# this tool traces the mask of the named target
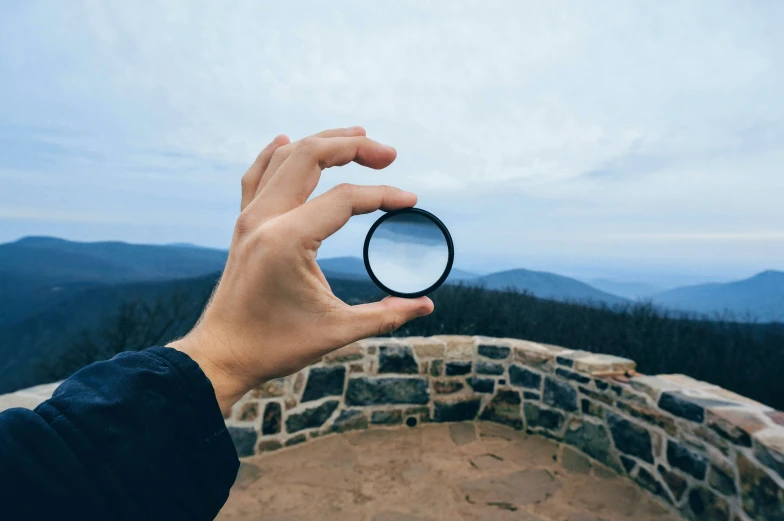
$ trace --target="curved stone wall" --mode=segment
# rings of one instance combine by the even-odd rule
[[[482,420],[500,423],[567,444],[631,479],[682,512],[687,519],[719,521],[784,521],[784,413],[715,386],[680,375],[647,376],[636,373],[634,361],[515,339],[457,336],[424,337],[366,339],[342,348],[293,376],[270,381],[248,393],[233,409],[226,421],[240,456],[271,451],[335,432],[393,425]],[[50,396],[58,384],[49,384],[0,396],[0,410],[14,406],[33,407]]]
[[[784,414],[716,386],[681,375],[644,376],[635,372],[635,362],[625,359],[513,339],[458,336],[367,339],[342,348],[293,376],[271,381],[248,393],[234,408],[227,422],[240,456],[275,450],[335,432],[393,425],[480,420],[496,422],[565,443],[622,474],[681,511],[685,517],[698,520],[727,520],[784,521]]]

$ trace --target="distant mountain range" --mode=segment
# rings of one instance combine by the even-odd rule
[[[738,320],[755,320],[763,322],[776,321],[784,321],[784,272],[769,270],[738,282],[706,284],[682,287],[651,296],[652,301],[662,307],[711,315],[728,312]]]
[[[66,339],[94,326],[119,309],[120,303],[135,300],[152,304],[163,295],[170,295],[177,291],[188,292],[194,301],[206,300],[226,261],[227,251],[182,244],[158,246],[136,245],[119,242],[81,243],[46,237],[31,237],[0,246],[0,393],[30,381],[30,360],[45,360]],[[446,283],[476,285],[494,290],[513,289],[544,299],[616,306],[642,299],[665,309],[697,313],[712,317],[728,312],[737,320],[784,321],[784,272],[766,271],[748,279],[729,283],[696,285],[664,291],[646,285],[595,279],[588,283],[552,273],[517,269],[484,275],[453,269]],[[377,297],[381,294],[370,281],[362,260],[356,257],[337,257],[317,260],[337,295],[351,304]]]
[[[129,244],[120,242],[82,243],[47,237],[28,237],[12,243],[0,244],[0,327],[16,322],[85,290],[109,284],[143,281],[168,280],[201,276],[222,270],[227,258],[227,251],[189,246],[161,246]]]

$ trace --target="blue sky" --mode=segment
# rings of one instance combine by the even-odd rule
[[[420,205],[442,217],[455,237],[458,266],[486,271],[521,266],[580,276],[648,280],[656,274],[723,279],[749,275],[764,268],[784,269],[784,38],[784,5],[779,2],[403,2],[149,2],[26,2],[0,3],[0,243],[28,235],[54,235],[77,240],[115,239],[149,243],[185,242],[227,248],[239,201],[239,177],[261,148],[278,132],[297,138],[327,127],[364,125],[370,136],[396,146],[399,160],[382,173],[353,167],[325,172],[319,192],[341,182],[393,184],[420,194]],[[372,216],[353,222],[325,245],[323,256],[358,254]]]

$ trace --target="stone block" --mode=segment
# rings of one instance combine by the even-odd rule
[[[277,440],[261,440],[258,444],[256,449],[258,453],[271,452],[279,449],[283,447],[282,443]]]
[[[762,469],[741,453],[737,453],[737,466],[740,482],[742,506],[746,514],[755,520],[776,521],[784,521],[784,490]]]
[[[254,421],[258,416],[258,402],[250,402],[242,405],[238,416],[238,421]]]
[[[645,467],[640,466],[636,475],[632,476],[632,479],[643,488],[660,497],[671,503],[671,500],[665,489],[664,485],[649,471]]]
[[[621,473],[623,470],[619,462],[613,454],[610,438],[604,425],[590,421],[587,419],[574,417],[569,423],[567,427],[564,439],[566,443],[575,447],[596,460]]]
[[[544,386],[543,401],[547,404],[564,410],[570,412],[578,411],[577,393],[573,387],[550,376],[546,376]]]
[[[452,379],[453,380],[437,380],[432,382],[433,389],[436,394],[450,394],[455,393],[463,389],[464,385],[461,381]]]
[[[523,367],[516,365],[509,365],[509,380],[511,385],[521,387],[537,390],[541,388],[542,376],[541,374]]]
[[[258,386],[251,392],[251,396],[255,398],[261,398],[282,397],[286,392],[286,378],[278,378],[263,383]]]
[[[784,426],[784,412],[780,411],[768,411],[764,414],[772,420],[775,424],[780,426]]]
[[[521,411],[521,405],[522,401],[519,392],[510,390],[499,390],[487,405],[479,418],[482,420],[505,424],[518,430],[522,430],[523,426]]]
[[[690,518],[696,521],[730,521],[730,507],[726,500],[712,491],[704,487],[695,487],[689,493],[686,508]]]
[[[330,429],[333,432],[345,432],[351,430],[367,429],[368,425],[368,419],[363,411],[354,409],[344,409],[334,421]]]
[[[636,404],[631,404],[619,401],[615,406],[620,410],[647,423],[661,428],[670,435],[674,436],[676,432],[676,425],[672,418],[667,415],[663,414],[656,410]]]
[[[696,423],[702,423],[705,418],[705,411],[710,408],[727,406],[732,404],[728,402],[707,398],[703,395],[684,392],[668,391],[661,394],[658,404],[660,408],[672,414]]]
[[[439,422],[457,422],[474,420],[478,414],[481,403],[479,399],[469,399],[465,400],[434,401],[434,421]]]
[[[599,401],[607,405],[613,406],[614,402],[612,395],[602,392],[598,392],[583,386],[578,386],[579,392],[589,397],[594,400]]]
[[[289,439],[283,444],[287,447],[303,443],[307,440],[307,436],[303,433],[304,434],[299,434]]]
[[[419,374],[419,367],[409,346],[397,344],[399,345],[383,345],[379,346],[379,364],[378,373],[409,374]]]
[[[593,354],[589,352],[579,350],[575,350],[565,349],[565,350],[558,352],[556,356],[556,364],[561,366],[570,368],[574,367],[575,361],[582,358],[586,358],[592,356]]]
[[[465,375],[471,372],[472,368],[472,362],[468,361],[452,361],[446,363],[446,368],[445,372],[446,376],[454,376]]]
[[[524,391],[523,394],[523,398],[526,400],[532,400],[537,401],[541,399],[541,397],[539,393],[528,391]]]
[[[315,407],[298,412],[289,414],[285,422],[287,433],[294,433],[306,429],[321,427],[329,418],[339,405],[338,400],[329,400]]]
[[[592,416],[599,418],[604,418],[604,408],[596,403],[588,399],[584,398],[581,401],[581,409],[582,413],[587,415]]]
[[[654,400],[658,400],[661,394],[668,391],[676,391],[682,389],[678,384],[671,381],[665,380],[656,376],[638,375],[631,378],[629,382],[632,388],[645,393]]]
[[[400,344],[400,340],[393,337],[374,337],[370,338],[364,339],[358,341],[357,343],[366,349],[368,354],[375,354],[379,346],[383,345]]]
[[[605,415],[608,426],[612,435],[613,440],[617,449],[626,454],[637,457],[649,463],[654,463],[652,442],[650,432],[644,428],[618,415],[611,411],[607,411]]]
[[[503,345],[498,345],[489,343],[479,342],[477,347],[478,353],[481,356],[495,360],[504,360],[509,357],[511,351],[510,347]]]
[[[430,375],[436,377],[444,375],[444,364],[443,360],[432,360],[430,364]]]
[[[636,364],[634,361],[610,355],[600,354],[591,354],[591,355],[579,358],[574,361],[573,368],[578,371],[590,374],[594,374],[604,372],[623,372],[635,370]]]
[[[565,419],[564,414],[558,410],[546,408],[534,403],[526,402],[523,407],[524,412],[528,428],[543,428],[555,432],[560,430],[563,426]]]
[[[661,374],[657,376],[661,379],[676,384],[680,389],[695,390],[702,390],[718,388],[715,384],[711,384],[703,381],[697,380],[691,377],[681,374]]]
[[[390,404],[427,404],[430,398],[427,379],[415,377],[400,378],[388,377],[358,377],[349,379],[345,399],[348,406],[360,406]]]
[[[262,426],[262,435],[273,435],[281,432],[282,413],[281,408],[281,404],[277,402],[268,402],[265,407],[263,415]]]
[[[245,457],[253,455],[258,436],[257,431],[253,428],[247,427],[228,427],[228,431],[235,447],[238,457]]]
[[[528,366],[551,373],[554,365],[555,355],[554,351],[536,343],[525,341],[518,341],[513,344],[514,359]]]
[[[309,374],[302,399],[302,402],[314,401],[327,396],[342,396],[345,383],[346,371],[345,366],[340,366],[314,367],[310,369]]]
[[[350,362],[360,360],[364,357],[364,348],[360,343],[356,342],[345,346],[323,356],[323,362],[327,364]]]
[[[718,400],[723,401],[732,402],[734,405],[750,407],[762,411],[773,411],[770,407],[764,405],[756,401],[720,387],[715,386],[707,389],[706,393]]]
[[[633,471],[637,464],[636,460],[624,455],[620,455],[619,458],[623,467],[627,474],[631,475]]]
[[[499,363],[488,362],[480,359],[475,362],[475,371],[477,374],[492,375],[504,375],[504,366]]]
[[[754,433],[754,454],[757,459],[784,479],[784,429],[777,427],[771,427]]]
[[[707,458],[670,439],[667,443],[667,460],[670,466],[678,469],[690,475],[699,480],[703,480],[706,476],[707,464]]]
[[[760,412],[743,408],[716,408],[708,411],[706,424],[715,432],[723,438],[737,445],[745,447],[751,447],[752,443],[752,435],[768,427],[768,425],[763,416]]]
[[[396,425],[402,423],[402,412],[399,410],[392,410],[390,411],[383,410],[379,411],[373,411],[371,417],[371,424],[388,425]]]
[[[413,348],[415,353],[418,358],[443,358],[446,347],[446,342],[430,337],[410,337],[405,339],[405,343]]]
[[[494,392],[495,388],[495,382],[493,379],[476,377],[473,376],[466,378],[466,381],[471,388],[474,392],[479,393],[489,394]]]
[[[474,358],[475,352],[475,341],[471,336],[453,335],[438,335],[431,338],[442,341],[446,343],[445,358],[450,360],[461,359],[466,360]]]
[[[732,468],[727,464],[712,462],[710,466],[708,474],[708,482],[711,487],[724,495],[733,496],[737,493],[737,489],[735,485],[734,472]]]
[[[674,472],[659,464],[657,468],[658,473],[666,485],[674,501],[679,502],[688,486],[688,482],[685,478]]]
[[[556,370],[556,375],[566,379],[572,380],[584,384],[588,383],[592,380],[590,377],[558,367]]]

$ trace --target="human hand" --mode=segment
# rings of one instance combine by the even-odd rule
[[[354,127],[326,131],[293,143],[280,135],[262,151],[242,179],[241,213],[237,221],[227,263],[221,279],[199,322],[187,336],[168,345],[186,353],[199,364],[212,383],[222,410],[226,412],[249,390],[266,380],[294,373],[325,354],[359,339],[390,332],[411,319],[431,313],[434,305],[429,298],[407,299],[388,297],[376,303],[349,306],[335,296],[316,262],[316,253],[322,241],[340,229],[354,215],[414,206],[417,199],[414,194],[387,186],[340,185],[309,201],[323,169],[353,162],[375,169],[385,168],[395,160],[396,150],[366,138],[364,128]]]

